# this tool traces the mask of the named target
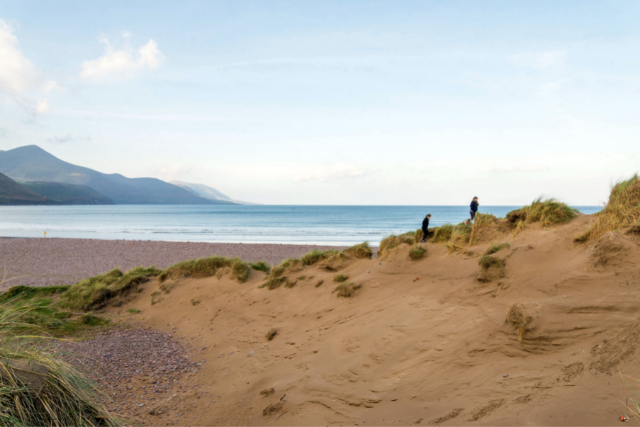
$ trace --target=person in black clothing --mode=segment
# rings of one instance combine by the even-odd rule
[[[427,214],[423,221],[422,226],[423,236],[421,240],[421,242],[425,243],[426,242],[426,238],[429,234],[428,228],[429,224],[429,221],[431,217],[431,214]]]
[[[470,221],[474,221],[478,208],[479,204],[478,201],[478,197],[474,197],[470,205]],[[467,220],[466,222],[465,220],[465,225],[468,224],[469,220]]]

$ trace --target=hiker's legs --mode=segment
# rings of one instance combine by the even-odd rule
[[[423,236],[421,240],[424,241],[425,241],[429,234],[428,229],[422,229],[423,233]]]

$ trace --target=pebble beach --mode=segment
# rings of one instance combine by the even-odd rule
[[[252,262],[263,260],[274,265],[289,257],[299,257],[312,250],[341,249],[345,247],[305,245],[269,244],[207,243],[118,240],[43,238],[0,238],[0,273],[4,278],[0,291],[16,285],[36,286],[69,285],[85,278],[104,273],[114,268],[119,268],[124,271],[140,265],[164,268],[180,261],[214,255],[239,258]]]

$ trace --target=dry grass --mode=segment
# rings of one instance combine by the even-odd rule
[[[320,287],[324,282],[323,280],[318,280],[318,281],[315,285],[316,288]]]
[[[21,308],[0,306],[0,425],[24,427],[29,426],[115,426],[120,424],[114,419],[101,402],[105,398],[95,384],[69,365],[55,359],[32,339],[26,339],[15,333],[25,326],[19,322],[23,311],[31,309],[27,307]]]
[[[495,278],[499,278],[504,277],[505,271],[504,272],[505,263],[502,259],[488,255],[484,255],[486,256],[481,257],[478,263],[480,266],[483,274],[486,281],[491,281]]]
[[[302,264],[308,266],[313,265],[317,263],[338,253],[338,250],[329,250],[325,251],[313,250],[302,256],[301,258]]]
[[[498,228],[498,218],[491,214],[485,214],[477,213],[474,221],[472,227],[471,233],[469,239],[469,245],[476,244],[484,236],[492,231],[496,231]]]
[[[540,222],[543,227],[567,222],[575,218],[579,215],[578,211],[555,199],[551,198],[545,200],[539,198],[533,201],[531,205],[509,212],[506,218],[509,224],[513,227],[522,229],[525,224]]]
[[[353,246],[344,250],[343,253],[348,256],[358,259],[371,259],[373,254],[368,242],[364,242]]]
[[[390,253],[390,251],[404,244],[411,245],[415,244],[414,233],[410,232],[399,236],[392,235],[382,240],[379,247],[378,254],[379,257],[384,256]]]
[[[268,279],[265,283],[258,287],[261,288],[266,288],[269,290],[274,290],[278,288],[282,285],[288,283],[289,279],[285,277],[278,277],[276,278]]]
[[[460,251],[464,252],[466,247],[469,243],[471,235],[472,229],[472,225],[465,225],[463,222],[457,225],[452,227],[451,233],[449,241],[445,242],[444,244],[450,254],[456,251]]]
[[[342,274],[339,274],[335,276],[334,275],[333,280],[334,282],[339,283],[346,282],[344,281],[348,280],[348,276],[346,276]]]
[[[250,264],[238,258],[228,258],[220,256],[212,256],[210,257],[184,261],[173,265],[164,270],[159,276],[160,281],[163,282],[168,279],[185,278],[190,277],[197,278],[210,277],[215,276],[218,271],[225,268],[229,268],[231,278],[243,284],[249,277],[251,272],[251,268]]]
[[[523,304],[513,304],[510,309],[507,315],[506,323],[512,326],[512,328],[516,331],[518,340],[519,342],[523,343],[525,339],[526,333],[532,330],[531,324],[532,322],[532,317],[526,315]]]
[[[149,280],[150,277],[159,275],[162,272],[154,267],[137,267],[124,273],[118,269],[114,269],[105,274],[82,280],[71,287],[61,295],[60,300],[62,306],[83,311],[100,308],[117,299],[125,296],[129,293],[137,289],[138,285]]]
[[[609,231],[617,231],[623,228],[633,226],[637,226],[640,219],[640,178],[637,174],[629,179],[616,183],[613,187],[607,204],[601,212],[597,214],[597,220],[587,231],[575,239],[578,242],[588,242],[596,240]]]
[[[337,296],[340,297],[349,298],[355,295],[356,291],[362,287],[362,285],[358,284],[350,283],[348,284],[342,283],[335,288],[333,292],[337,292]]]
[[[510,245],[507,241],[502,243],[496,244],[491,245],[485,252],[484,255],[491,255],[501,250],[501,249],[510,247]]]
[[[434,235],[431,241],[433,243],[444,243],[450,240],[453,230],[454,226],[450,224],[445,224],[440,227],[434,229]]]
[[[424,257],[427,251],[424,247],[418,244],[415,244],[410,248],[409,253],[409,257],[414,260],[418,260]]]

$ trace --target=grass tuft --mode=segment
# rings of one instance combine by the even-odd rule
[[[423,258],[425,253],[426,253],[426,249],[422,246],[418,244],[415,244],[410,248],[409,253],[409,257],[414,260],[417,260]]]
[[[386,255],[390,253],[390,251],[402,245],[403,244],[412,245],[415,243],[413,231],[399,236],[392,235],[382,240],[379,247],[378,253],[378,257]]]
[[[339,283],[346,282],[344,281],[348,280],[348,276],[346,276],[342,274],[339,274],[335,276],[334,275],[333,280],[334,282]]]
[[[510,245],[507,241],[502,243],[496,244],[491,245],[486,251],[484,255],[491,255],[501,250],[501,249],[510,247]]]
[[[159,276],[160,282],[163,282],[169,279],[184,278],[190,277],[199,278],[215,276],[219,271],[229,267],[231,278],[243,284],[249,277],[251,272],[251,268],[250,264],[238,258],[228,258],[220,256],[211,256],[211,257],[182,261],[171,266],[164,270]]]
[[[252,269],[256,271],[262,271],[267,274],[269,274],[271,269],[271,266],[265,261],[257,261],[259,262],[249,264]]]
[[[356,292],[356,291],[362,287],[362,285],[358,284],[350,283],[348,284],[342,283],[335,288],[333,292],[337,292],[337,296],[340,297],[349,298],[353,296]]]
[[[149,280],[150,277],[159,275],[162,272],[154,267],[136,267],[123,274],[119,269],[114,269],[104,274],[85,279],[73,285],[60,296],[61,306],[73,309],[85,311],[92,309],[98,309],[106,306],[110,302],[114,302],[137,289],[138,285]]]
[[[640,178],[637,174],[629,179],[616,183],[611,190],[609,201],[602,211],[598,214],[596,222],[584,233],[576,238],[576,242],[586,243],[598,239],[607,232],[620,230],[622,228],[633,226],[638,227],[640,220]]]
[[[431,241],[434,243],[444,243],[450,240],[451,238],[454,226],[450,224],[446,224],[434,229],[434,235]]]
[[[343,253],[354,258],[359,259],[371,259],[373,254],[368,242],[364,242],[353,246],[344,250]]]
[[[509,224],[518,229],[522,230],[525,224],[539,222],[544,227],[552,225],[564,223],[576,218],[580,213],[576,210],[571,208],[564,203],[552,198],[546,199],[539,198],[533,201],[531,205],[509,212],[506,217]]]

